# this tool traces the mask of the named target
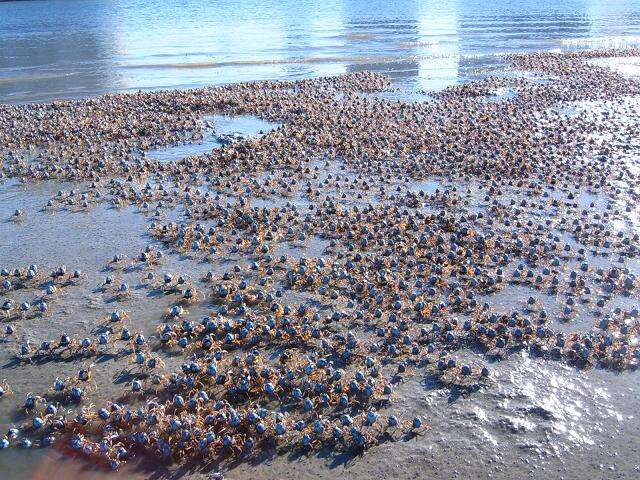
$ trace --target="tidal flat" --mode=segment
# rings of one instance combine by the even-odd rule
[[[638,49],[506,54],[507,71],[404,100],[385,75],[366,71],[304,80],[251,82],[193,89],[130,93],[26,105],[0,105],[0,211],[1,325],[0,470],[12,479],[57,475],[80,478],[246,478],[354,478],[469,478],[634,478],[638,473],[638,297],[640,84],[632,65]]]

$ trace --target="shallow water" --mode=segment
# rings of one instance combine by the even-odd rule
[[[205,137],[199,141],[187,141],[181,144],[152,150],[145,152],[149,158],[164,161],[175,161],[193,155],[206,153],[229,142],[258,137],[278,127],[278,125],[250,115],[227,116],[223,115],[209,115],[202,118],[208,126],[205,130]]]
[[[388,74],[411,91],[439,89],[456,82],[473,79],[500,68],[502,61],[494,55],[506,52],[636,45],[640,40],[640,1],[632,0],[505,1],[454,0],[446,2],[404,0],[390,3],[382,0],[277,1],[246,1],[240,6],[231,2],[186,0],[180,2],[115,0],[106,1],[43,0],[0,2],[0,102],[25,102],[94,95],[107,92],[188,87],[265,79],[294,79],[372,69]]]

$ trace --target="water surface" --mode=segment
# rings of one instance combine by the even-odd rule
[[[411,90],[438,89],[455,82],[477,78],[500,67],[499,53],[525,51],[635,45],[640,42],[640,0],[570,0],[559,2],[551,0],[441,1],[328,0],[324,2],[279,0],[233,2],[188,0],[135,2],[130,0],[34,1],[0,2],[0,102],[26,102],[95,95],[105,92],[194,87],[203,85],[267,79],[294,79],[371,69],[390,74],[397,82]]]

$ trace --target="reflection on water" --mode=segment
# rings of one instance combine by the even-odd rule
[[[458,81],[472,80],[500,66],[494,54],[513,51],[637,44],[640,40],[640,0],[570,0],[559,2],[548,0],[499,0],[492,2],[460,0],[445,2],[428,1],[340,0],[312,1],[248,0],[239,5],[234,2],[187,0],[179,2],[116,0],[83,0],[0,2],[0,102],[24,102],[93,95],[110,91],[186,87],[271,78],[296,78],[336,74],[367,69],[387,73],[399,84],[413,90],[438,89]]]

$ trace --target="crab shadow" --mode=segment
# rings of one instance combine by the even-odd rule
[[[352,450],[336,452],[329,448],[324,448],[314,455],[315,457],[329,463],[328,464],[328,469],[335,469],[339,467],[345,468],[354,463],[357,459],[362,457],[365,451],[358,451]],[[293,456],[289,457],[290,461],[297,460],[305,456],[305,452],[294,452]]]
[[[219,471],[226,472],[232,471],[242,465],[256,467],[279,458],[290,463],[299,462],[312,457],[327,463],[327,467],[332,470],[340,467],[345,468],[364,456],[366,450],[345,450],[337,451],[331,447],[325,447],[317,451],[288,447],[277,448],[277,446],[271,445],[263,450],[250,454],[244,454],[238,457],[224,456],[210,459],[204,462],[200,459],[189,461],[175,467],[168,463],[160,461],[156,458],[142,456],[136,463],[134,469],[136,473],[143,474],[146,478],[154,480],[176,480],[189,477],[196,474],[205,475],[211,475]],[[385,443],[393,439],[382,439],[381,443]],[[403,437],[405,441],[412,439]]]

